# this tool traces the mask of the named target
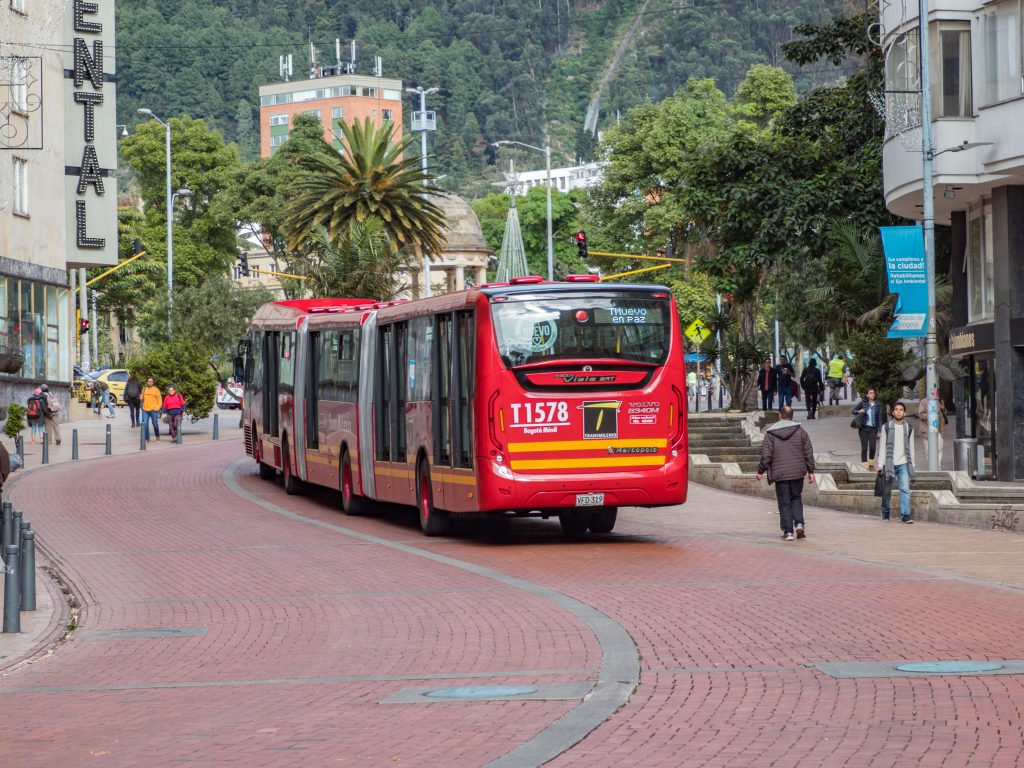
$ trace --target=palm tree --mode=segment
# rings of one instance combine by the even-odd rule
[[[313,296],[341,296],[362,298],[380,301],[393,301],[406,287],[400,276],[410,267],[410,252],[408,248],[395,251],[391,246],[381,220],[372,217],[364,222],[352,222],[350,229],[335,241],[331,241],[325,228],[317,227],[309,243],[307,287],[311,289]]]
[[[343,152],[337,152],[324,142],[321,151],[309,153],[300,160],[302,171],[292,185],[283,223],[289,247],[296,251],[303,250],[317,227],[323,227],[329,242],[334,243],[350,235],[353,223],[363,224],[373,219],[378,220],[392,250],[397,251],[410,246],[436,254],[444,250],[446,218],[442,210],[428,199],[428,195],[445,195],[443,191],[425,181],[415,156],[402,157],[412,142],[411,136],[397,144],[393,142],[394,124],[376,127],[368,118],[361,123],[342,124],[345,148]]]

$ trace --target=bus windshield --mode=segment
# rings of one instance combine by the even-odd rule
[[[499,352],[507,367],[513,368],[536,363],[576,360],[610,359],[659,365],[664,363],[668,353],[670,336],[670,301],[627,294],[562,293],[555,295],[533,294],[509,297],[507,301],[491,303]]]

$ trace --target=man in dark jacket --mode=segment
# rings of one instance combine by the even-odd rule
[[[794,538],[794,525],[797,538],[805,538],[802,492],[805,474],[810,483],[814,482],[814,464],[813,449],[809,436],[803,428],[793,421],[793,410],[791,406],[783,406],[781,419],[766,431],[762,445],[761,454],[756,476],[759,482],[767,471],[767,482],[775,484],[783,539],[791,542]]]
[[[765,412],[774,408],[774,401],[777,379],[777,371],[771,364],[771,360],[765,360],[762,369],[758,370],[757,382],[757,386],[760,392],[762,401],[762,408]]]
[[[807,366],[802,373],[800,379],[800,383],[804,392],[808,415],[807,419],[815,419],[820,396],[824,389],[823,379],[819,368],[818,368],[816,359],[812,358]]]
[[[793,397],[792,386],[795,370],[784,355],[780,357],[780,363],[775,366],[777,389],[779,400],[779,409],[781,414],[784,406],[791,406]]]

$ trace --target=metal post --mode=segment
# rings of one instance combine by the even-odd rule
[[[718,348],[718,355],[716,359],[716,367],[718,386],[718,406],[721,411],[723,408],[723,392],[721,367],[722,349],[721,334],[720,329],[716,331],[716,341]],[[718,313],[721,314],[721,294],[716,293],[716,305]]]
[[[42,450],[42,464],[49,464],[49,431],[44,431],[43,435]]]
[[[179,420],[175,436],[175,443],[179,444],[183,444],[183,435],[182,422],[183,421]]]
[[[24,440],[22,436],[18,435],[15,439],[16,452],[19,456],[22,462],[22,466],[24,466]]]
[[[428,167],[427,130],[421,131],[421,164],[423,177],[422,182],[425,187],[428,182]],[[430,265],[430,257],[428,253],[424,252],[424,297],[428,297],[432,296]],[[420,108],[422,119],[426,120],[426,90],[420,87],[419,91],[420,101]],[[427,125],[424,121],[423,126]]]
[[[219,440],[219,414],[214,414],[213,421],[213,429],[212,440]]]
[[[72,432],[72,451],[71,460],[78,460],[79,458],[78,435],[78,431],[76,427]]]
[[[147,446],[146,445],[147,440],[149,419],[148,420],[148,416],[145,422],[139,429],[140,441],[140,445],[139,447],[140,451],[145,451]]]
[[[0,525],[0,531],[2,531],[2,536],[0,536],[0,552],[3,552],[8,544],[12,543],[13,535],[13,509],[12,504],[8,501],[4,501],[2,505],[2,525]]]
[[[20,552],[21,543],[20,536],[23,514],[21,510],[15,509],[13,513],[12,522],[12,530],[9,543],[19,548]]]
[[[30,523],[25,522],[22,537],[23,547],[20,557],[19,565],[20,571],[20,596],[21,610],[28,611],[36,611],[34,532],[30,529]]]
[[[553,282],[553,233],[552,210],[551,152],[550,141],[547,141],[544,149],[546,161],[546,200],[547,254],[548,280]]]
[[[92,344],[92,359],[97,366],[99,364],[98,355],[98,340],[99,332],[97,314],[97,295],[95,290],[92,290],[91,303],[91,331],[90,336]]]
[[[928,470],[936,472],[939,468],[938,445],[939,416],[938,395],[935,363],[938,355],[936,316],[935,265],[934,204],[932,122],[930,69],[929,26],[928,22],[929,0],[919,0],[919,36],[921,71],[921,108],[923,175],[923,222],[928,300],[928,319],[925,344],[926,388],[928,423]]]
[[[88,290],[86,286],[86,272],[84,268],[79,268],[79,305],[82,319],[88,320]],[[90,360],[89,333],[84,334],[80,334],[80,343],[81,367],[83,372],[87,372],[91,370]]]
[[[164,124],[165,130],[166,193],[166,231],[167,253],[167,268],[168,284],[167,288],[168,308],[168,338],[172,332],[173,294],[173,209],[172,176],[171,131],[169,122]]]
[[[10,544],[5,547],[4,576],[3,633],[20,633],[20,605],[18,567],[19,551],[16,545]]]
[[[776,318],[774,322],[774,363],[778,365],[780,356],[780,327],[779,320]]]
[[[111,425],[107,423],[105,433],[105,455],[112,455],[112,440]]]

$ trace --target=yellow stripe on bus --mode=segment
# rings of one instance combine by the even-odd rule
[[[663,466],[665,462],[665,456],[623,456],[610,458],[587,458],[527,460],[514,460],[510,462],[511,470],[570,469],[606,468],[631,467],[652,467]]]
[[[591,440],[523,442],[509,443],[508,447],[509,453],[520,453],[585,450],[599,450],[606,453],[608,447],[623,448],[667,448],[667,439],[615,439],[613,440]]]

